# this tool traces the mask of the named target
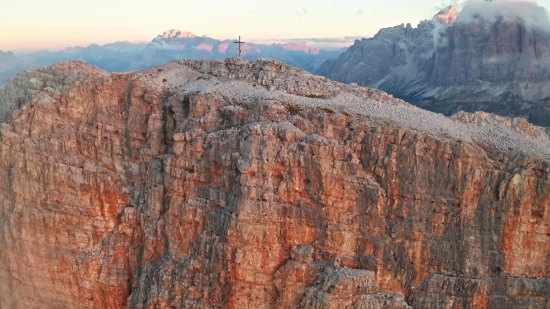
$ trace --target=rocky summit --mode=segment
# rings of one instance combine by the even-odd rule
[[[12,52],[0,52],[0,85],[17,74],[26,69],[52,65],[64,61],[82,61],[100,68],[109,72],[127,72],[148,69],[173,61],[183,59],[215,59],[222,60],[228,57],[239,55],[239,45],[228,39],[221,40],[205,36],[198,36],[190,32],[175,29],[171,29],[147,42],[132,43],[127,41],[110,43],[102,45],[92,44],[86,47],[77,46],[58,51],[50,51],[44,50],[33,52],[13,54]],[[319,49],[308,45],[303,42],[276,43],[268,44],[253,43],[244,38],[248,43],[240,46],[243,57],[250,60],[261,58],[272,59],[313,72],[326,60],[337,58],[341,52],[340,48]]]
[[[0,211],[0,309],[35,308],[351,308],[550,308],[550,139],[547,131],[520,118],[509,118],[483,113],[460,113],[451,118],[420,109],[381,91],[333,82],[278,62],[229,59],[222,61],[178,61],[150,70],[114,75],[80,62],[62,62],[51,67],[25,71],[0,88]]]
[[[533,1],[469,1],[465,8],[459,13],[451,6],[436,14],[433,19],[420,22],[415,29],[409,24],[382,29],[373,38],[357,41],[336,60],[327,60],[316,72],[332,80],[378,88],[423,108],[450,115],[462,110],[470,112],[483,111],[509,116],[521,116],[538,125],[550,127],[550,46],[550,23],[545,9],[537,6]],[[527,18],[514,17],[515,11],[532,14]],[[489,16],[490,10],[502,15]],[[532,25],[539,17],[541,25]]]

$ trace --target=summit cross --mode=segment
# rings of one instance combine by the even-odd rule
[[[239,44],[239,57],[241,57],[241,44],[242,44],[246,43],[241,41],[241,36],[239,36],[239,40],[236,42],[233,43]]]

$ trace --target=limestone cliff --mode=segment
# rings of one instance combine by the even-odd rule
[[[519,120],[482,114],[462,114],[453,119],[421,110],[376,90],[335,83],[277,62],[230,59],[223,61],[182,61],[151,70],[126,74],[109,74],[77,62],[62,63],[41,71],[28,71],[0,89],[3,120],[0,135],[0,308],[452,308],[550,308],[550,142],[547,131]]]
[[[471,112],[484,111],[507,116],[521,116],[536,124],[550,127],[550,110],[547,105],[550,98],[550,37],[548,17],[545,9],[530,1],[496,1],[492,2],[470,1],[469,3],[485,5],[475,10],[467,6],[458,14],[453,6],[435,15],[433,19],[420,22],[415,29],[409,24],[380,30],[373,38],[357,41],[336,60],[328,60],[320,67],[317,73],[333,80],[378,88],[423,108],[450,115],[462,110]],[[507,15],[489,17],[485,11],[502,11],[507,6],[519,13],[534,14],[527,19],[511,18]],[[537,27],[530,25],[538,14],[544,14],[545,24]]]

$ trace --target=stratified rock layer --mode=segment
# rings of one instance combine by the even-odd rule
[[[435,132],[425,132],[389,123],[385,118],[335,111],[322,105],[340,92],[356,94],[364,105],[402,105],[414,114],[415,109],[374,90],[357,89],[325,81],[275,62],[248,62],[232,58],[224,62],[184,62],[129,75],[96,74],[93,68],[75,62],[57,65],[59,80],[79,79],[66,85],[29,93],[27,103],[11,113],[10,121],[1,127],[0,174],[0,308],[523,308],[550,308],[550,167],[547,160],[530,153],[528,149],[504,150],[489,141],[463,141]],[[462,115],[457,122],[474,127],[489,121],[497,132],[499,118]],[[540,130],[510,120],[510,126],[525,129],[525,138]],[[547,136],[536,136],[542,145],[550,146]],[[319,106],[293,105],[294,100]],[[0,102],[13,102],[2,96]],[[46,78],[37,71],[36,78]]]
[[[548,103],[550,96],[550,33],[546,27],[530,27],[527,21],[498,18],[494,20],[481,20],[479,16],[462,21],[454,8],[450,7],[435,16],[431,21],[421,21],[415,29],[410,24],[381,29],[373,38],[358,40],[336,60],[328,60],[317,70],[318,74],[337,81],[379,88],[420,107],[450,115],[462,110],[467,112],[484,111],[507,116],[521,116],[538,125],[550,127],[550,110]],[[521,1],[517,1],[517,9],[521,11]],[[525,1],[525,5],[531,7],[533,3]],[[495,1],[496,8],[502,1]],[[539,11],[545,10],[540,6]]]

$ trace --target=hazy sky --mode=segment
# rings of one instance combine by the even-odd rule
[[[421,20],[431,17],[440,8],[452,3],[460,5],[461,0],[339,0],[276,0],[272,1],[244,0],[198,0],[192,1],[174,0],[0,0],[0,50],[10,50],[14,51],[44,49],[60,49],[68,46],[85,45],[96,43],[102,44],[120,40],[147,41],[166,30],[174,28],[221,39],[243,36],[244,40],[323,37],[371,36],[381,28],[409,22],[415,25]],[[538,0],[539,5],[550,7],[550,0]]]

